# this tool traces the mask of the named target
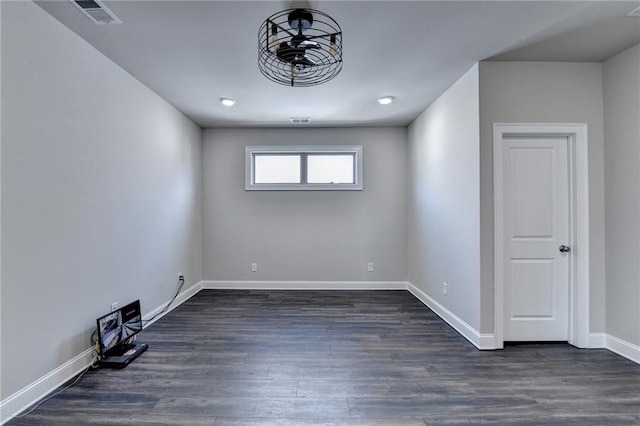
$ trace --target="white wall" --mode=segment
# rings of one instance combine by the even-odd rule
[[[210,129],[204,131],[203,154],[203,203],[204,207],[203,276],[204,280],[313,281],[406,281],[406,128],[305,129]],[[332,144],[363,145],[364,191],[244,191],[244,161],[245,145],[280,145],[284,144],[328,145]],[[375,272],[367,272],[367,262],[375,262]],[[258,272],[250,272],[251,262],[258,262]]]
[[[409,281],[477,331],[480,329],[480,219],[479,152],[479,102],[478,69],[476,64],[410,125],[409,132],[409,210],[408,271]],[[442,294],[442,282],[448,283],[448,295]]]
[[[606,330],[608,334],[640,347],[640,261],[640,179],[640,170],[638,166],[640,159],[640,45],[637,45],[605,61],[603,78],[604,86],[605,162],[606,266]]]
[[[588,123],[589,174],[590,266],[590,332],[605,332],[605,312],[604,308],[605,288],[604,208],[603,113],[602,88],[602,63],[491,62],[480,62],[480,127],[482,267],[482,332],[493,332],[493,211],[492,126],[494,122],[531,123]]]
[[[140,298],[145,313],[170,299],[176,287],[178,272],[186,274],[187,286],[201,280],[200,202],[201,162],[201,129],[33,3],[27,2],[2,2],[2,10],[2,295],[2,370],[1,399],[5,399],[90,347],[89,339],[97,317],[109,311],[110,302],[124,303]]]

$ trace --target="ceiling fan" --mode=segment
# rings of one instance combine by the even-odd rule
[[[340,72],[342,65],[342,31],[336,21],[325,13],[312,9],[297,8],[281,11],[271,16],[264,21],[259,30],[259,69],[267,78],[278,83],[293,86],[309,86],[323,83],[333,78]]]
[[[313,25],[313,17],[312,13],[304,9],[296,9],[288,14],[288,22],[291,29],[297,30],[297,34],[293,35],[289,41],[281,41],[276,51],[276,55],[282,60],[290,63],[294,66],[314,66],[318,64],[306,54],[306,49],[321,49],[320,43],[314,41],[302,33]],[[272,24],[272,32],[278,29],[276,24]],[[311,38],[323,37],[321,36],[316,36]],[[288,34],[292,34],[291,33],[285,29]]]

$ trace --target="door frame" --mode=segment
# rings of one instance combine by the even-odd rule
[[[504,256],[505,252],[503,224],[504,218],[503,181],[504,177],[503,162],[503,143],[505,138],[514,137],[551,137],[556,136],[567,137],[568,142],[570,209],[570,245],[572,249],[569,271],[568,343],[581,349],[589,346],[590,316],[590,290],[589,215],[588,143],[587,124],[532,123],[493,123],[493,166],[494,226],[494,348],[499,349],[504,348]]]

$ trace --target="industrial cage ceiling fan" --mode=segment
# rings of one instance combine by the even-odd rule
[[[263,22],[259,29],[258,39],[259,43],[258,61],[259,69],[264,76],[277,83],[294,87],[312,86],[326,82],[334,78],[342,69],[342,30],[335,20],[325,13],[314,9],[295,8],[283,10],[272,15]]]

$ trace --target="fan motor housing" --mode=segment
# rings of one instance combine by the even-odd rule
[[[291,28],[295,30],[303,31],[309,28],[313,25],[313,15],[310,11],[303,9],[295,9],[289,13],[288,18],[288,22]]]

